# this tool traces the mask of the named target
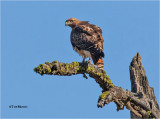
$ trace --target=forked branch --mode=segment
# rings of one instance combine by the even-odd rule
[[[110,102],[114,102],[117,106],[117,111],[119,110],[123,110],[124,106],[131,111],[134,116],[134,117],[143,118],[156,118],[160,117],[159,108],[158,104],[154,95],[154,92],[152,88],[149,88],[149,85],[146,87],[152,91],[152,96],[149,92],[150,96],[149,97],[145,96],[144,92],[125,91],[123,88],[115,86],[107,75],[105,71],[99,69],[94,65],[86,62],[86,63],[73,62],[71,63],[63,63],[56,61],[51,62],[53,63],[45,62],[45,64],[41,64],[33,70],[41,75],[47,74],[49,75],[68,76],[74,75],[81,74],[86,78],[87,78],[85,74],[89,74],[90,77],[94,78],[97,83],[99,84],[102,89],[102,93],[99,97],[97,106],[102,108],[105,104],[109,104]],[[142,65],[141,60],[139,53],[137,53],[134,57],[131,63],[130,69],[131,75],[131,77],[132,87],[139,85],[140,82],[133,83],[132,79],[133,80],[136,80],[137,77],[132,77],[133,76],[135,76],[137,72],[140,72],[139,77],[142,72],[143,68],[144,69]],[[139,80],[143,82],[149,81],[145,78],[140,78]],[[151,99],[151,97],[153,98],[155,99]],[[136,71],[136,72],[133,71],[137,70]],[[145,73],[142,74],[145,75]],[[138,69],[136,68],[139,67]]]

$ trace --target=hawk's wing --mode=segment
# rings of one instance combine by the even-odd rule
[[[102,33],[101,29],[97,26],[90,24],[86,24],[88,25],[79,25],[74,28],[71,34],[71,42],[73,46],[74,47],[75,47],[80,50],[82,50],[80,49],[88,51],[92,54],[96,55],[100,57],[104,57],[103,48],[103,40]]]
[[[84,25],[80,25],[76,26],[74,30],[79,32],[82,33],[86,33],[88,35],[93,35],[95,33],[99,34],[97,35],[102,35],[102,29],[101,31],[100,27],[97,26],[92,24],[88,24]]]

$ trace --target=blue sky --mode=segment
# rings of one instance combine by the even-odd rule
[[[60,77],[61,76],[49,76],[47,75],[41,76],[33,71],[34,67],[47,61],[51,62],[56,60],[68,63],[74,61],[82,62],[82,58],[73,50],[70,41],[70,34],[71,30],[69,27],[65,27],[65,20],[71,17],[74,17],[100,26],[103,32],[105,57],[104,60],[104,68],[114,84],[130,90],[130,86],[129,65],[134,55],[139,51],[141,55],[143,65],[146,71],[150,86],[154,87],[154,89],[158,102],[159,100],[159,53],[158,48],[159,48],[158,9],[158,2],[138,2],[115,2],[108,1],[94,2],[57,2],[49,1],[47,2],[2,2],[1,6],[2,8],[2,19],[1,17],[2,25],[2,76],[2,117],[11,118],[11,117],[18,118],[65,118],[85,118],[129,118],[130,114],[128,110],[125,109],[122,111],[117,112],[115,103],[111,103],[103,108],[97,108],[97,103],[101,90],[99,86],[94,80],[90,78],[87,80],[80,75]],[[27,105],[28,109],[10,109],[9,105]]]

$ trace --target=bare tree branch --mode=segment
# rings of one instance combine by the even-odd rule
[[[95,67],[95,65],[85,62],[87,63],[83,63],[76,62],[68,63],[63,63],[56,61],[51,62],[53,63],[45,62],[45,64],[41,64],[33,70],[36,72],[42,75],[46,74],[51,75],[68,76],[79,74],[83,74],[83,75],[86,79],[85,73],[88,74],[90,74],[88,75],[96,80],[96,81],[100,86],[103,90],[108,90],[113,87],[114,87],[113,83],[112,82],[109,77],[110,76],[107,76],[105,71],[103,70],[101,70]]]
[[[131,92],[127,90],[126,91],[122,88],[114,85],[104,70],[102,70],[98,69],[95,65],[85,62],[87,63],[71,62],[73,63],[62,63],[57,61],[53,61],[52,63],[47,62],[44,64],[40,64],[38,67],[34,68],[34,71],[42,75],[46,74],[50,75],[69,76],[73,75],[82,74],[84,78],[89,78],[84,73],[89,74],[90,77],[94,78],[97,83],[99,84],[102,89],[102,93],[99,97],[97,106],[102,108],[105,104],[109,104],[110,102],[114,102],[117,106],[117,111],[125,109],[124,108],[124,106],[131,111],[131,117],[134,118],[159,118],[160,116],[160,112],[159,107],[154,94],[153,88],[149,87],[148,81],[146,77],[144,69],[142,65],[141,59],[139,53],[137,53],[134,57],[132,61],[130,66],[130,70],[131,82],[132,92]]]

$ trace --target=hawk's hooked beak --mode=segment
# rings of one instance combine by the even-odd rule
[[[71,24],[71,22],[70,21],[66,21],[65,24],[65,26],[67,26]]]

